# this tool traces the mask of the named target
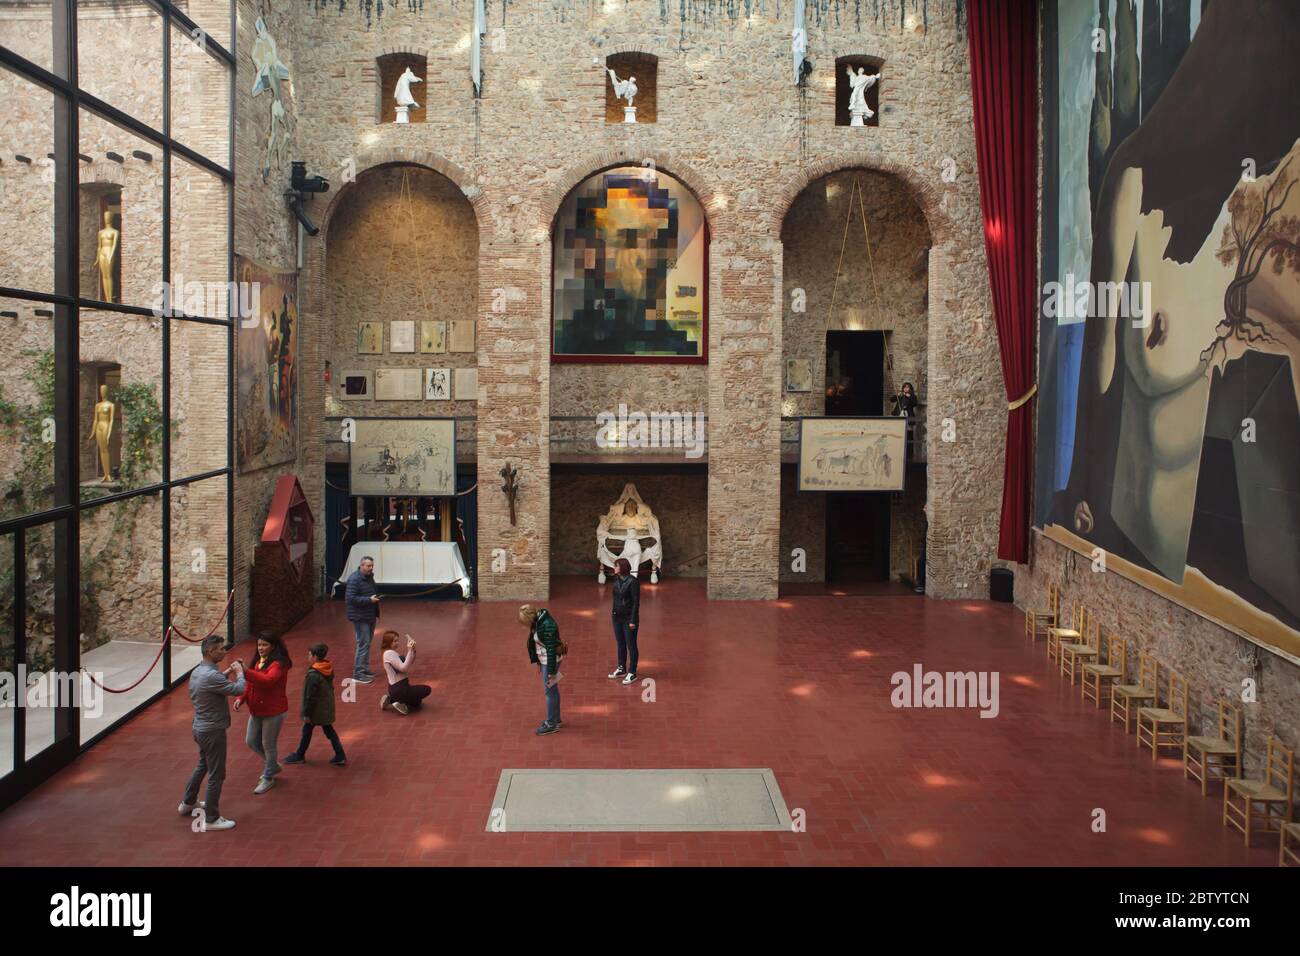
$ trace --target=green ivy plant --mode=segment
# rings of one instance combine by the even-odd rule
[[[0,502],[0,514],[8,517],[38,511],[54,505],[54,442],[47,441],[55,407],[54,351],[25,350],[22,355],[33,360],[37,402],[23,405],[6,397],[0,386],[0,427],[5,447],[17,450],[16,465]],[[120,482],[129,489],[158,479],[163,437],[163,419],[156,383],[130,382],[120,386],[112,397],[121,407],[121,451]],[[107,636],[99,636],[97,591],[109,559],[103,552],[88,553],[82,549],[80,571],[81,628],[84,634],[96,635],[97,646],[108,641]],[[39,632],[53,629],[53,576],[46,574],[28,582],[29,628]],[[110,540],[128,542],[134,538],[137,516],[146,498],[139,495],[108,506],[113,516]],[[11,548],[0,552],[0,619],[10,620],[13,609],[14,558]],[[28,568],[53,568],[52,537],[29,532],[25,539]],[[54,666],[52,651],[36,652],[29,646],[28,671],[49,669]],[[112,489],[91,484],[81,487],[80,496],[83,501],[102,496]],[[0,645],[0,670],[13,670],[14,647]]]

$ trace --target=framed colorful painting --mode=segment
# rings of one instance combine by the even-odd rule
[[[701,204],[681,182],[654,167],[623,166],[600,172],[579,184],[562,203],[553,228],[552,361],[557,362],[649,362],[706,363],[707,359],[707,224]]]
[[[294,460],[297,452],[299,325],[296,272],[269,269],[237,254],[234,267],[239,281],[258,291],[253,297],[255,321],[236,323],[236,463],[239,474],[255,471]]]

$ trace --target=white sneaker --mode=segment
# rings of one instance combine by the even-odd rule
[[[380,702],[380,706],[381,712],[385,710],[389,704],[390,698],[389,694],[385,693],[382,697]]]
[[[612,672],[606,676],[610,679],[615,679],[621,676],[626,672],[622,665],[618,665]]]
[[[182,801],[178,806],[178,814],[182,816],[190,816],[195,808],[206,808],[206,801],[199,801],[195,804],[188,804]]]
[[[216,821],[206,822],[203,828],[205,831],[228,830],[234,828],[236,824],[235,821],[220,816]]]
[[[261,777],[254,791],[255,796],[265,793],[275,785],[275,781],[274,778],[268,777]]]
[[[621,683],[625,685],[629,685],[634,683],[637,679],[637,675],[633,672],[629,672],[623,679]]]
[[[405,703],[399,702],[394,702],[392,705],[395,711],[403,715],[409,715],[409,707]]]

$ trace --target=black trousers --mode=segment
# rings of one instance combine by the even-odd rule
[[[315,727],[320,726],[325,736],[332,746],[336,757],[343,758],[345,755],[338,735],[331,724],[319,725],[304,722],[299,745],[296,752],[297,757],[304,757],[311,741]]]
[[[626,666],[628,673],[636,673],[639,659],[637,641],[639,627],[635,629],[629,626],[630,622],[626,623],[613,619],[613,628],[617,646],[618,660],[619,666]]]
[[[420,709],[423,700],[431,693],[431,687],[427,685],[411,685],[408,679],[404,678],[398,682],[389,685],[388,694],[391,702],[400,702],[412,709]]]

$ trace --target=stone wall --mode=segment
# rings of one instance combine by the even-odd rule
[[[480,575],[484,598],[540,598],[547,594],[550,534],[549,415],[592,415],[625,395],[650,409],[699,405],[709,414],[709,508],[710,594],[722,598],[774,598],[779,574],[779,494],[783,323],[793,320],[784,297],[782,229],[787,211],[808,184],[845,168],[868,168],[895,175],[923,214],[931,242],[926,383],[931,417],[953,417],[958,440],[930,447],[930,587],[935,596],[982,595],[993,556],[1005,411],[988,301],[974,161],[966,40],[953,4],[934,3],[926,18],[875,17],[838,3],[809,10],[810,58],[819,65],[803,92],[790,79],[788,10],[756,2],[751,17],[731,16],[724,5],[693,4],[685,17],[649,0],[606,7],[564,0],[494,9],[483,51],[484,93],[475,99],[468,74],[469,3],[444,0],[415,9],[386,7],[382,17],[351,6],[305,5],[294,8],[293,57],[300,77],[296,154],[325,176],[396,162],[423,164],[447,176],[472,203],[478,225],[478,461],[480,480],[490,486],[506,459],[523,471],[519,524],[510,526],[500,494],[480,497],[480,554],[502,546],[510,555],[507,572]],[[550,226],[570,188],[601,168],[647,160],[683,181],[702,201],[711,225],[709,367],[550,366]],[[607,54],[635,50],[658,56],[657,122],[632,126],[604,123]],[[409,126],[375,125],[375,58],[392,51],[427,57],[426,122]],[[871,53],[885,60],[881,125],[867,130],[834,126],[834,56]],[[328,260],[321,238],[309,241],[305,302],[325,315]],[[746,66],[744,93],[720,89],[718,76],[738,63]],[[311,204],[319,223],[329,221],[341,201],[336,191]],[[492,312],[494,288],[517,289],[505,313]],[[946,158],[957,176],[943,181]]]
[[[1161,662],[1162,682],[1167,682],[1165,668],[1173,668],[1188,679],[1190,686],[1193,733],[1216,734],[1216,701],[1224,696],[1243,710],[1243,737],[1248,775],[1259,777],[1269,736],[1275,734],[1290,747],[1300,738],[1300,667],[1285,658],[1253,644],[1209,620],[1162,597],[1116,573],[1093,571],[1093,561],[1034,531],[1031,538],[1030,562],[1016,576],[1016,605],[1023,607],[1045,608],[1049,583],[1059,586],[1063,611],[1082,601],[1100,620],[1103,633],[1115,632],[1127,639],[1129,659],[1135,671],[1138,652],[1145,650]],[[1255,682],[1257,702],[1242,702],[1243,681],[1249,678]]]

